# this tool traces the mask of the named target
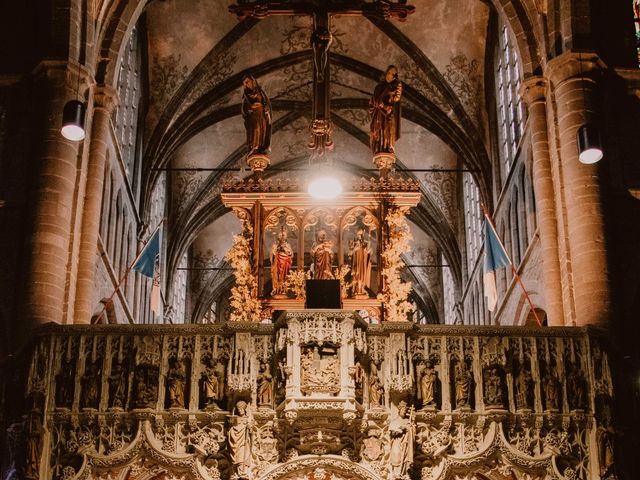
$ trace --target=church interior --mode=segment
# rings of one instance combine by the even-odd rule
[[[0,6],[0,479],[5,480],[575,480],[640,478],[640,138],[640,0],[41,0]]]

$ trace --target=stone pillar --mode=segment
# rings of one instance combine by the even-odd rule
[[[110,117],[117,103],[117,92],[110,86],[100,86],[95,89],[93,115],[89,154],[80,246],[74,323],[89,323],[95,307],[94,289],[97,253],[97,244],[99,232],[105,166],[108,146],[110,141]]]
[[[579,162],[576,137],[578,128],[593,117],[593,100],[595,85],[593,73],[602,66],[595,54],[580,54],[568,52],[553,59],[546,65],[545,75],[550,81],[555,117],[556,168],[559,173],[559,195],[558,214],[562,224],[565,240],[567,277],[569,281],[568,292],[573,299],[574,309],[564,322],[578,325],[597,324],[607,324],[610,302],[603,215],[600,197],[600,185],[597,165],[585,165]]]
[[[543,284],[548,326],[564,326],[564,317],[560,265],[558,253],[558,234],[556,210],[547,127],[546,93],[547,83],[543,77],[531,77],[523,82],[521,95],[528,108],[528,121],[533,161],[532,168],[543,269]]]
[[[69,287],[68,268],[71,257],[70,251],[72,238],[75,228],[75,215],[78,175],[80,168],[79,150],[82,143],[68,141],[60,134],[63,107],[66,102],[78,97],[78,78],[82,73],[77,65],[54,61],[42,63],[39,67],[40,85],[44,112],[43,117],[44,123],[41,133],[43,139],[37,162],[37,172],[31,196],[33,207],[32,227],[27,242],[28,267],[26,268],[25,311],[26,328],[48,322],[63,323]]]

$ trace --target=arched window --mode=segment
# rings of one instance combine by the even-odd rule
[[[470,276],[476,263],[483,240],[482,219],[480,204],[479,190],[472,176],[469,172],[463,174],[464,217],[466,228],[466,236],[467,268],[468,276]]]
[[[523,125],[523,107],[519,93],[521,81],[521,76],[518,55],[513,45],[509,29],[505,22],[499,22],[499,28],[498,41],[496,42],[495,69],[497,117],[498,141],[499,139],[502,176],[504,182],[515,159],[519,142],[522,135]]]
[[[455,303],[456,303],[455,290],[453,277],[445,257],[442,253],[440,256],[440,263],[443,265],[442,270],[443,292],[444,316],[444,324],[455,324],[456,320]]]
[[[633,4],[634,18],[635,26],[636,40],[636,44],[638,59],[638,64],[640,67],[640,0],[632,0]]]

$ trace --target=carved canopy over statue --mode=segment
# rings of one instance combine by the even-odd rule
[[[271,132],[271,108],[269,99],[256,80],[253,76],[249,75],[243,79],[244,93],[243,91],[242,113],[247,135],[248,156],[256,154],[266,155],[270,152]]]
[[[395,141],[400,137],[400,118],[401,114],[400,103],[403,88],[401,83],[398,78],[398,70],[393,64],[387,68],[384,76],[376,87],[369,104],[369,108],[371,116],[370,133],[370,147],[374,155],[383,153],[394,154]]]

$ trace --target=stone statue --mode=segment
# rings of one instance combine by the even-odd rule
[[[532,402],[533,396],[533,379],[529,370],[523,367],[519,371],[516,381],[516,405],[518,409],[532,408],[533,406]]]
[[[218,408],[217,402],[219,399],[219,380],[215,368],[211,359],[207,359],[202,373],[201,374],[201,384],[202,396],[205,408]]]
[[[158,397],[159,369],[157,365],[145,364],[140,364],[136,366],[134,379],[135,391],[135,400],[134,402],[135,408],[155,408]]]
[[[273,402],[273,379],[268,366],[265,362],[260,362],[259,372],[257,376],[257,400],[258,406],[271,406]]]
[[[586,395],[587,393],[585,380],[580,371],[578,366],[570,363],[568,363],[567,388],[567,394],[570,407],[572,410],[581,409],[585,409],[587,400]]]
[[[111,408],[120,409],[124,408],[124,406],[126,399],[126,374],[123,362],[119,362],[115,358],[111,367],[111,372],[108,379],[109,387],[109,405]]]
[[[85,372],[81,380],[82,389],[81,402],[81,407],[84,408],[97,409],[100,398],[100,388],[102,368],[100,366],[101,361],[99,358],[94,362],[88,359],[85,368]]]
[[[292,264],[293,252],[291,245],[287,242],[287,232],[285,227],[283,226],[277,238],[277,242],[272,245],[270,258],[271,262],[272,296],[286,294],[286,280]]]
[[[260,154],[264,155],[268,154],[270,150],[271,132],[271,110],[270,101],[253,76],[249,75],[243,79],[244,92],[243,93],[242,111],[247,137],[248,155]]]
[[[485,406],[490,407],[504,407],[502,396],[502,380],[499,372],[497,368],[491,368],[485,371],[484,382],[484,398]]]
[[[554,375],[550,372],[547,372],[542,380],[542,384],[545,401],[545,410],[550,411],[557,411],[559,407],[559,387],[558,382]]]
[[[316,241],[312,247],[311,251],[311,255],[313,262],[314,279],[320,280],[333,279],[334,277],[332,272],[333,254],[333,242],[327,239],[325,230],[321,230],[317,232]]]
[[[391,438],[391,442],[389,459],[392,476],[392,478],[405,477],[413,461],[414,440],[415,434],[412,415],[413,407],[411,413],[407,419],[407,403],[403,400],[398,403],[398,412],[396,418],[392,419],[389,424],[389,430]]]
[[[455,383],[455,388],[456,408],[466,407],[470,407],[470,397],[473,380],[472,373],[469,371],[465,362],[461,362],[456,366]]]
[[[314,54],[314,63],[316,78],[318,82],[323,82],[324,80],[328,57],[328,52],[333,40],[333,38],[329,30],[325,27],[315,28],[312,34],[311,41]]]
[[[169,400],[169,408],[185,408],[185,400],[184,395],[186,374],[183,362],[176,358],[172,358],[170,361],[170,367],[167,376],[167,380]]]
[[[349,245],[350,249],[352,284],[352,288],[354,297],[369,297],[366,289],[370,288],[371,266],[371,249],[368,242],[364,239],[364,230],[358,229],[355,239],[351,241]]]
[[[74,386],[74,375],[75,369],[73,364],[74,360],[67,360],[63,357],[61,364],[60,370],[56,377],[56,391],[55,396],[56,402],[56,407],[63,408],[71,408],[73,400]]]
[[[371,371],[369,377],[369,403],[371,408],[382,406],[383,402],[383,398],[384,390],[383,386],[380,381],[376,364],[372,362],[371,367]]]
[[[398,72],[396,66],[390,65],[387,68],[384,76],[376,87],[369,104],[369,110],[371,115],[370,134],[370,146],[374,155],[382,153],[386,153],[393,154],[395,142],[400,136],[400,103],[402,92],[402,84],[398,78]]]
[[[435,405],[435,393],[437,378],[437,374],[431,361],[427,361],[420,380],[419,389],[420,396],[422,400],[422,408]]]
[[[237,478],[250,478],[250,473],[252,453],[252,420],[247,411],[247,403],[241,400],[236,403],[236,416],[231,417],[231,425],[228,430],[227,437],[230,459],[233,466],[234,472]]]

